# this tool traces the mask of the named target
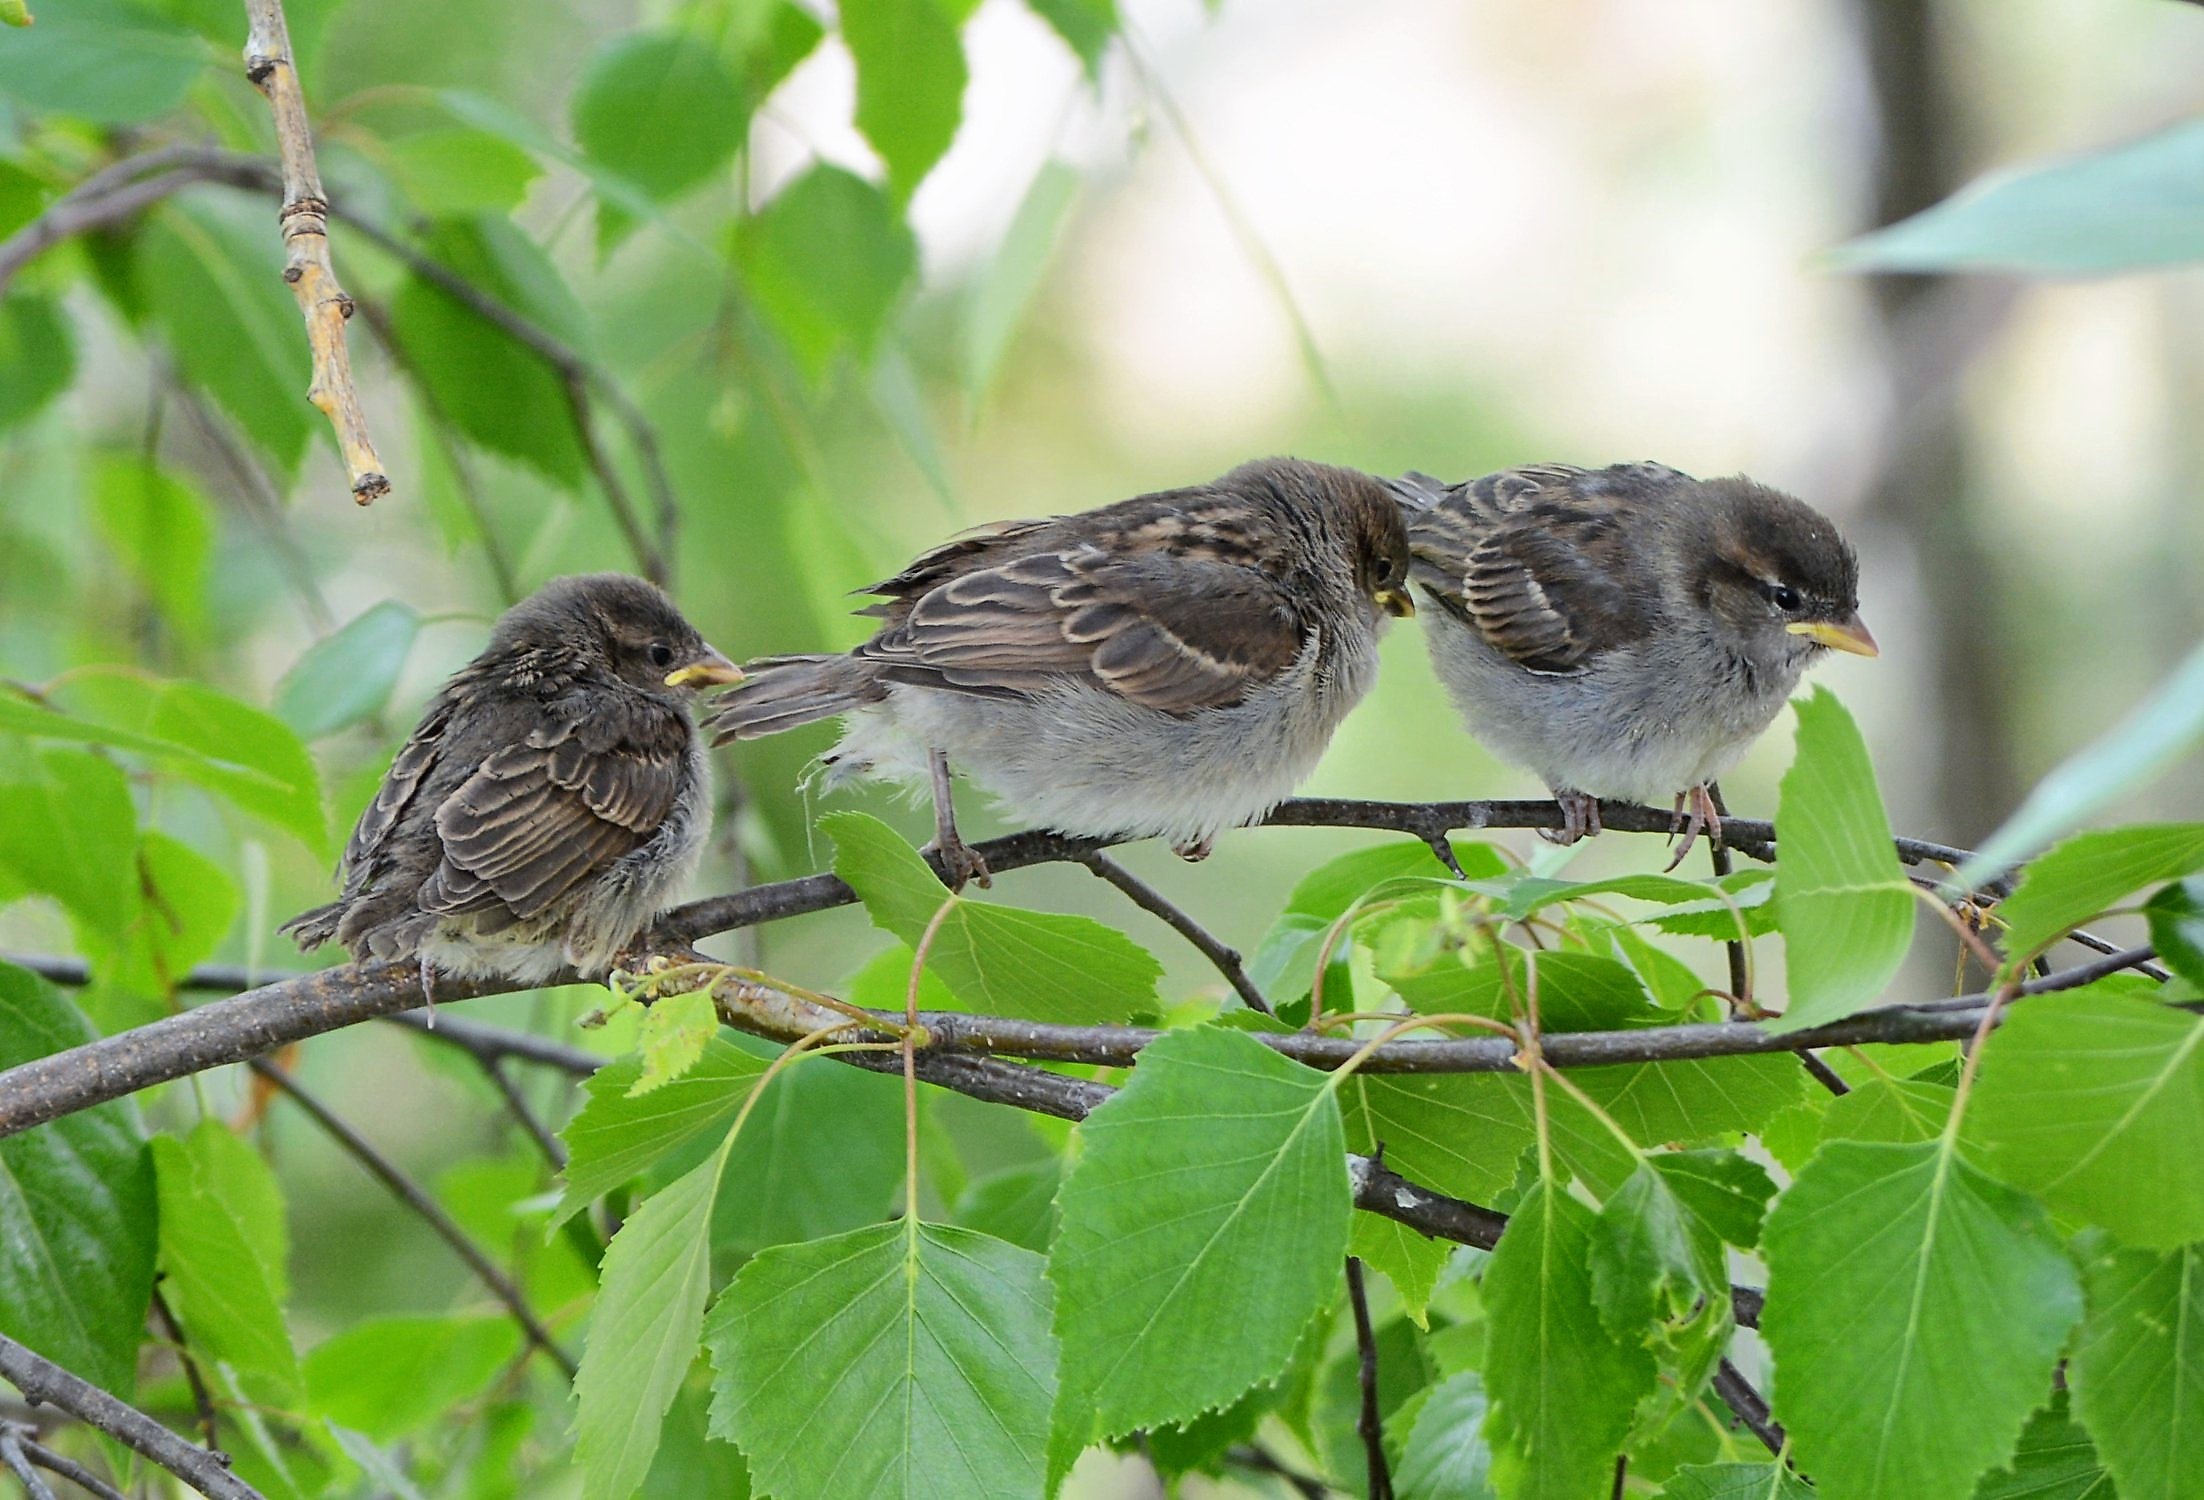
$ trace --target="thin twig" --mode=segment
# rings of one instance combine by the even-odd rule
[[[26,1434],[19,1440],[24,1454],[33,1463],[65,1479],[100,1500],[129,1500],[121,1491],[78,1463],[46,1447]]]
[[[56,1500],[53,1492],[32,1467],[18,1430],[10,1424],[0,1423],[0,1464],[13,1474],[24,1488],[27,1500]]]
[[[233,1474],[222,1456],[190,1444],[146,1415],[23,1346],[5,1334],[0,1334],[0,1374],[34,1404],[50,1404],[113,1438],[169,1472],[211,1500],[264,1500],[260,1493]]]
[[[421,1187],[283,1070],[257,1057],[248,1062],[255,1073],[288,1095],[312,1120],[437,1234],[506,1308],[533,1344],[543,1350],[571,1380],[579,1367],[541,1323],[512,1279],[489,1259],[455,1221]]]
[[[1259,1444],[1230,1449],[1225,1456],[1228,1464],[1278,1479],[1306,1500],[1324,1500],[1334,1492],[1323,1482],[1291,1468]]]
[[[1773,1419],[1766,1401],[1731,1361],[1724,1357],[1719,1363],[1712,1380],[1713,1389],[1764,1445],[1771,1454],[1781,1454],[1785,1441],[1784,1429]]]
[[[1359,1361],[1360,1407],[1357,1428],[1365,1449],[1368,1500],[1393,1500],[1394,1492],[1384,1448],[1379,1386],[1378,1350],[1367,1299],[1362,1262],[1352,1254],[1345,1259],[1345,1273],[1356,1334]]]
[[[353,378],[344,330],[354,306],[335,276],[328,245],[329,205],[319,177],[303,93],[295,70],[282,0],[243,0],[250,25],[244,52],[246,75],[270,102],[281,166],[283,198],[278,217],[287,256],[283,277],[290,286],[303,317],[314,366],[308,400],[331,420],[355,502],[365,506],[388,492],[390,485],[369,435]]]
[[[127,222],[181,189],[209,180],[202,170],[181,167],[121,186],[86,192],[92,181],[58,199],[41,214],[0,243],[0,293],[4,293],[22,266],[64,240]]]
[[[567,1164],[567,1152],[564,1144],[537,1115],[507,1072],[502,1061],[493,1058],[480,1060],[481,1070],[498,1091],[509,1113],[536,1146],[554,1171],[563,1171]],[[433,1036],[440,1026],[424,1033]]]
[[[187,1381],[205,1445],[211,1451],[221,1455],[216,1406],[196,1359],[189,1347],[182,1329],[157,1282],[152,1292],[151,1307],[172,1344]]]
[[[1248,1008],[1268,1016],[1273,1010],[1245,971],[1240,954],[1211,935],[1182,910],[1133,874],[1098,851],[1087,856],[1082,862],[1094,874],[1124,893],[1134,904],[1158,917],[1182,936],[1210,961]]]

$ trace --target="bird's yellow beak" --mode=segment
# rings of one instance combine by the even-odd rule
[[[1373,601],[1389,615],[1398,618],[1414,617],[1415,607],[1408,588],[1404,586],[1381,588],[1372,595]]]
[[[744,680],[744,673],[719,651],[708,646],[702,659],[680,667],[666,676],[663,682],[670,687],[696,687],[737,684]]]
[[[1870,658],[1879,657],[1879,647],[1859,615],[1855,611],[1841,622],[1813,621],[1790,624],[1785,628],[1791,633],[1805,636],[1829,648]]]

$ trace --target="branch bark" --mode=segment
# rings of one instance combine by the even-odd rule
[[[247,77],[268,100],[273,116],[282,174],[282,202],[278,218],[286,253],[284,276],[301,311],[314,367],[308,398],[331,422],[356,504],[368,505],[391,489],[367,430],[352,372],[344,328],[354,309],[332,266],[328,241],[329,205],[319,175],[303,93],[297,75],[281,0],[244,0],[250,28],[243,53]]]
[[[236,1477],[219,1456],[186,1441],[150,1417],[0,1333],[0,1374],[34,1404],[49,1403],[131,1448],[211,1500],[264,1500],[257,1490]]]

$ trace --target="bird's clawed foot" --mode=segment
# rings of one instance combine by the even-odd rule
[[[1183,860],[1192,863],[1197,863],[1207,859],[1214,850],[1214,837],[1205,837],[1172,845],[1174,853]]]
[[[1550,842],[1564,846],[1573,844],[1583,838],[1600,834],[1602,830],[1597,797],[1571,789],[1557,788],[1553,795],[1563,814],[1563,825],[1559,830],[1541,829],[1539,835]]]
[[[958,836],[952,825],[921,849],[922,854],[938,859],[943,880],[952,891],[961,890],[966,884],[976,882],[981,888],[991,888],[991,872],[985,860]]]
[[[1681,840],[1663,873],[1672,872],[1683,862],[1703,829],[1713,846],[1720,847],[1723,840],[1722,820],[1708,787],[1702,783],[1676,795],[1671,838],[1681,833]]]

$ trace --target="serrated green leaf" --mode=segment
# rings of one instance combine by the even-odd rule
[[[2204,1432],[2195,1415],[2204,1408],[2204,1244],[2161,1253],[2102,1249],[2088,1260],[2085,1272],[2087,1314],[2072,1354],[2073,1402],[2123,1500],[2173,1500],[2204,1493]]]
[[[711,1157],[650,1196],[613,1238],[602,1264],[601,1288],[575,1383],[574,1460],[582,1472],[584,1500],[627,1500],[652,1467],[666,1413],[696,1357],[709,1289],[711,1216],[722,1170],[735,1138],[731,1133]]]
[[[790,1497],[861,1495],[883,1497],[950,1496],[1023,1500],[1040,1492],[1057,1355],[1049,1335],[1050,1295],[1041,1257],[967,1230],[890,1222],[819,1242],[765,1250],[741,1270],[713,1309],[705,1334],[716,1372],[711,1430],[742,1447],[761,1493]]]
[[[0,433],[23,424],[70,386],[76,374],[75,349],[69,326],[56,299],[16,287],[0,305]]]
[[[967,72],[956,23],[940,0],[845,0],[840,9],[841,34],[857,67],[856,125],[879,154],[898,201],[907,201],[950,144],[960,123]]]
[[[560,1133],[570,1152],[562,1193],[552,1221],[554,1228],[597,1198],[631,1180],[681,1145],[729,1125],[766,1069],[767,1061],[712,1035],[695,1065],[680,1077],[645,1095],[633,1093],[643,1067],[639,1056],[609,1064],[585,1081],[586,1103]]]
[[[275,1292],[261,1259],[224,1197],[210,1184],[191,1145],[172,1136],[156,1136],[150,1144],[159,1192],[159,1257],[164,1293],[193,1347],[232,1367],[251,1390],[276,1403],[295,1402],[300,1390],[300,1370]]]
[[[479,128],[447,127],[404,136],[387,144],[387,166],[402,193],[421,214],[436,218],[482,213],[507,215],[519,206],[542,169],[531,155],[510,141]]]
[[[92,487],[93,513],[117,560],[171,624],[188,635],[197,635],[204,628],[206,582],[212,552],[213,524],[207,499],[175,473],[134,455],[103,453],[95,459]]]
[[[1356,1212],[1351,1223],[1349,1252],[1372,1270],[1382,1272],[1393,1285],[1409,1318],[1420,1328],[1428,1327],[1430,1299],[1455,1247],[1449,1242],[1432,1239],[1397,1221],[1371,1212]]]
[[[1777,818],[1778,862],[1775,885],[1779,919],[1785,938],[1788,1009],[1769,1026],[1784,1033],[1841,1019],[1876,1000],[1905,957],[1913,933],[1915,897],[1897,859],[1888,822],[1864,742],[1841,702],[1819,687],[1794,703],[1798,721],[1797,756],[1782,780]]]
[[[936,929],[926,966],[942,978],[963,1007],[986,1013],[1076,1024],[1120,1022],[1154,1006],[1161,969],[1155,958],[1116,930],[1088,918],[1015,909],[951,894],[912,848],[881,821],[853,812],[822,817],[819,828],[836,843],[835,872],[857,891],[874,923],[915,948],[945,903],[951,908]]]
[[[172,199],[149,214],[131,252],[135,284],[183,377],[210,394],[265,455],[283,483],[293,478],[315,428],[328,429],[306,399],[312,363],[294,301],[282,279],[282,246],[259,211],[247,218],[238,205]]]
[[[872,1223],[892,1212],[905,1176],[902,1080],[832,1062],[783,1070],[744,1127],[744,1142],[723,1173],[713,1230],[715,1255],[748,1254],[777,1244],[818,1239]],[[820,1155],[821,1141],[833,1141],[831,1162]],[[764,1047],[746,1040],[737,1045]]]
[[[212,1117],[204,1119],[182,1138],[201,1189],[219,1200],[253,1254],[278,1304],[289,1296],[288,1264],[289,1236],[283,1191],[267,1161],[252,1144]]]
[[[1645,918],[1645,924],[1670,935],[1688,935],[1727,940],[1735,939],[1740,916],[1753,937],[1777,930],[1775,871],[1752,866],[1712,880],[1709,885],[1726,893],[1728,899],[1689,903],[1655,912]]]
[[[2191,877],[2168,885],[2157,892],[2144,904],[2151,944],[2161,961],[2191,984],[2204,989],[2204,878]]]
[[[2189,753],[2204,737],[2204,646],[2198,646],[2146,700],[2095,741],[2059,765],[2037,785],[2018,811],[1951,877],[1950,886],[1969,890],[2056,839],[2123,795],[2143,785]]]
[[[2204,1018],[2129,995],[2104,982],[2081,990],[2032,998],[2016,1006],[1985,1046],[1975,1101],[1966,1121],[1968,1139],[1982,1148],[1982,1164],[1999,1177],[2044,1199],[2051,1207],[2104,1227],[2127,1244],[2165,1250],[2204,1237],[2204,1175],[2198,1172],[2198,1142],[2204,1139]]]
[[[1305,1325],[1336,1295],[1349,1235],[1350,1202],[1342,1124],[1331,1077],[1291,1062],[1241,1032],[1205,1027],[1167,1033],[1146,1050],[1127,1085],[1079,1126],[1083,1150],[1058,1195],[1061,1220],[1050,1263],[1066,1369],[1082,1372],[1081,1412],[1107,1437],[1159,1422],[1184,1422],[1223,1405],[1283,1370]]]
[[[964,316],[963,378],[965,398],[975,409],[986,400],[1003,357],[1045,272],[1080,185],[1078,172],[1052,159],[1035,177],[1001,241],[991,265],[977,279]]]
[[[706,1046],[718,1032],[719,1024],[715,1003],[708,989],[668,996],[648,1006],[638,1032],[638,1047],[643,1069],[628,1089],[629,1098],[640,1098],[682,1076],[702,1058]]]
[[[1910,1079],[1873,1079],[1854,1086],[1846,1095],[1830,1100],[1820,1117],[1820,1139],[1904,1144],[1936,1139],[1944,1130],[1954,1096],[1950,1086]]]
[[[845,352],[869,360],[918,265],[917,241],[881,189],[842,169],[821,164],[790,184],[736,230],[732,249],[750,295],[814,382],[823,378],[837,356]],[[900,0],[911,5],[932,5],[935,0]]]
[[[1837,247],[1828,259],[1842,269],[1898,271],[1999,270],[2042,276],[2102,274],[2204,259],[2204,121],[2185,121],[2151,135],[2096,151],[1992,173],[1924,211]]]
[[[1777,1203],[1762,1239],[1770,1279],[1760,1327],[1776,1361],[1775,1410],[1824,1500],[1947,1500],[1969,1496],[1979,1474],[2011,1453],[2029,1413],[2044,1397],[2063,1340],[2081,1313],[2078,1281],[2040,1206],[1971,1166],[1948,1139],[1910,1145],[1832,1142],[1823,1146]]]
[[[592,59],[570,103],[573,134],[587,155],[605,170],[626,177],[656,199],[671,200],[720,171],[745,142],[755,101],[706,37],[684,30],[615,33]],[[599,209],[599,244],[606,249],[622,238],[631,221],[609,202]]]
[[[2204,823],[2131,826],[2083,833],[2065,840],[2027,865],[2015,890],[1996,910],[2006,927],[2002,942],[2008,955],[2016,959],[2031,955],[2067,931],[2119,903],[2121,898],[2147,885],[2179,878],[2204,868]]]
[[[423,624],[415,610],[396,600],[383,600],[307,649],[277,685],[275,714],[306,740],[318,739],[367,720],[383,710]]]
[[[1682,1467],[1661,1491],[1662,1500],[1815,1500],[1816,1490],[1786,1468],[1776,1464],[1736,1463]]]
[[[137,1111],[130,1102],[117,1100],[0,1140],[0,1327],[29,1347],[127,1401],[135,1391],[136,1358],[153,1284],[158,1214],[154,1177]],[[24,969],[0,962],[0,1069],[78,1047],[94,1038],[83,1018],[58,991]]]
[[[1554,1183],[1538,1181],[1512,1215],[1484,1275],[1483,1292],[1489,1327],[1483,1377],[1490,1407],[1484,1431],[1492,1450],[1493,1487],[1512,1500],[1585,1500],[1610,1482],[1638,1402],[1654,1388],[1655,1362],[1641,1343],[1612,1338],[1598,1314],[1590,1263],[1598,1232],[1594,1212]]]
[[[2100,1461],[2089,1435],[2070,1417],[2066,1393],[2056,1393],[2049,1405],[2032,1415],[2010,1462],[1982,1477],[1972,1500],[2118,1500],[2112,1478]],[[2175,1492],[2166,1491],[2165,1500]]]
[[[1481,1377],[1474,1372],[1462,1372],[1435,1385],[1411,1422],[1394,1478],[1399,1500],[1498,1500],[1491,1482],[1491,1455],[1482,1434],[1487,1417],[1487,1402]]]
[[[521,1331],[508,1315],[492,1316],[414,1317],[379,1318],[357,1323],[321,1343],[305,1358],[304,1369],[312,1412],[386,1443],[449,1421],[452,1412],[480,1395],[521,1352]]]
[[[78,929],[95,948],[106,948],[136,924],[142,905],[134,856],[137,845],[136,815],[126,776],[114,763],[87,751],[43,746],[9,769],[0,783],[0,862],[20,888],[53,897],[77,921]]]
[[[175,108],[203,70],[209,55],[193,35],[155,5],[124,0],[70,0],[40,7],[35,24],[13,23],[24,28],[0,45],[0,93],[38,111],[51,111],[105,124],[126,124],[155,118]]]
[[[1062,1177],[1062,1163],[1054,1158],[1011,1166],[971,1181],[958,1199],[954,1218],[963,1227],[1038,1253],[1045,1253],[1054,1234],[1057,1218],[1055,1199]]]

